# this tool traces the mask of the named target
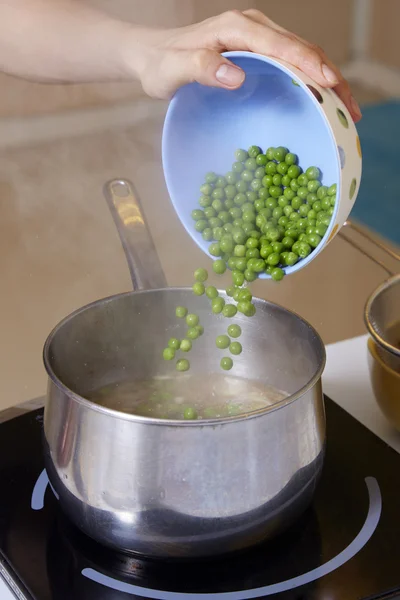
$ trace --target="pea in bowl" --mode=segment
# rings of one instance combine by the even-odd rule
[[[171,199],[178,216],[188,233],[200,248],[215,260],[215,272],[223,272],[226,267],[243,274],[237,278],[250,281],[258,277],[279,279],[306,266],[335,236],[346,220],[353,206],[359,189],[362,163],[360,143],[355,126],[348,111],[335,92],[322,88],[299,70],[279,60],[247,52],[227,52],[226,56],[245,71],[246,79],[242,87],[234,91],[206,87],[194,82],[180,89],[170,103],[165,120],[162,147],[164,174]]]

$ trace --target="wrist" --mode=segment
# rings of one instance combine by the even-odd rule
[[[153,39],[155,31],[133,25],[128,25],[122,37],[121,46],[121,66],[124,79],[136,79],[142,83],[144,74],[154,51]]]

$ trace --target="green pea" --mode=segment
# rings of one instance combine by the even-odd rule
[[[248,202],[252,204],[258,199],[258,195],[255,191],[251,190],[250,190],[246,192],[246,197]]]
[[[222,227],[223,223],[222,222],[219,218],[215,217],[209,219],[209,224],[212,229],[219,227]]]
[[[225,197],[223,189],[219,188],[215,188],[217,189],[213,190],[212,195],[213,200],[212,202],[212,206],[214,210],[218,212],[221,211],[224,205],[222,201]]]
[[[265,202],[263,199],[259,198],[255,200],[254,204],[254,208],[256,212],[260,212],[265,206]]]
[[[266,164],[265,169],[265,174],[273,176],[277,171],[277,166],[275,162],[274,161],[270,161]]]
[[[239,257],[244,257],[246,252],[246,246],[242,244],[237,244],[234,248],[234,256]]]
[[[292,266],[296,264],[297,263],[299,259],[298,255],[295,252],[291,251],[293,252],[289,252],[287,258],[286,256],[286,261],[288,266]]]
[[[232,231],[232,237],[234,242],[238,245],[242,245],[245,243],[246,239],[246,235],[243,229],[241,228],[234,228]]]
[[[231,304],[225,304],[225,306],[223,308],[222,313],[224,317],[231,318],[235,316],[237,312],[237,308],[235,305]]]
[[[204,219],[205,215],[204,211],[203,211],[199,209],[194,209],[191,213],[192,218],[194,221],[198,221],[202,219]]]
[[[243,192],[239,192],[234,198],[234,204],[237,206],[242,206],[247,200],[246,196]]]
[[[282,195],[282,191],[283,191],[281,187],[272,185],[269,189],[270,196],[274,198],[278,198]]]
[[[238,174],[242,172],[244,168],[242,162],[236,161],[238,162],[234,162],[232,166],[232,171]]]
[[[283,210],[286,217],[289,217],[291,213],[292,214],[294,210],[292,206],[290,205],[286,206],[285,206]]]
[[[226,187],[227,182],[226,181],[224,177],[219,176],[216,181],[215,184],[216,187],[218,188],[222,188]]]
[[[223,298],[219,296],[218,297],[212,300],[211,308],[212,306],[212,311],[214,314],[218,314],[221,313],[225,305],[225,302]]]
[[[172,337],[168,342],[168,347],[175,350],[180,348],[180,343],[179,339]]]
[[[310,193],[317,193],[318,190],[321,185],[319,181],[315,180],[308,181],[307,188]]]
[[[244,276],[246,280],[246,281],[250,282],[255,281],[256,277],[257,279],[257,274],[253,271],[249,269],[246,269],[244,272]],[[239,311],[239,306],[238,309]]]
[[[265,169],[262,167],[257,167],[257,168],[254,173],[254,177],[261,180],[264,177],[265,173]]]
[[[292,208],[295,210],[299,210],[300,208],[303,204],[303,200],[301,197],[297,196],[296,196],[292,199],[291,204]],[[300,187],[299,191],[300,193],[300,189],[301,189]]]
[[[308,193],[309,193],[306,187],[300,187],[297,191],[297,197],[301,199],[302,201],[306,200]]]
[[[194,326],[189,328],[186,333],[186,337],[192,340],[196,339],[201,335],[198,329],[198,326]]]
[[[228,335],[232,338],[237,338],[241,336],[242,331],[240,326],[236,324],[230,324],[227,329]]]
[[[235,270],[237,270],[243,272],[244,272],[247,266],[247,261],[246,257],[239,257],[236,259]]]
[[[289,152],[288,152],[285,157],[285,163],[290,166],[296,164],[298,159],[296,154]]]
[[[287,174],[282,177],[282,185],[285,187],[289,187],[291,182],[291,180],[288,174]],[[280,164],[282,164],[281,162]]]
[[[214,172],[210,172],[206,174],[205,178],[205,182],[210,184],[215,182],[217,180],[217,176]]]
[[[166,360],[173,360],[175,356],[175,350],[172,348],[168,347],[163,350],[163,359]]]
[[[242,215],[243,221],[246,223],[254,223],[256,219],[256,216],[253,210],[246,210]]]
[[[327,194],[330,196],[335,196],[337,192],[337,186],[335,183],[328,188]]]
[[[211,228],[208,227],[203,230],[202,235],[203,239],[208,242],[209,240],[210,242],[213,238],[213,233]]]
[[[275,174],[272,179],[274,180],[272,181],[274,186],[281,186],[282,176],[279,174]]]
[[[235,151],[235,156],[236,160],[240,162],[244,162],[248,157],[248,154],[246,150],[242,149],[239,149]]]
[[[191,340],[185,338],[181,340],[180,346],[180,350],[184,352],[189,352],[192,348],[192,344]]]
[[[262,186],[258,192],[258,197],[263,200],[266,200],[269,196],[269,192],[268,188]]]
[[[190,313],[186,316],[186,323],[189,327],[193,327],[199,324],[199,318],[196,314]]]
[[[224,190],[225,196],[228,199],[233,199],[235,196],[237,192],[236,187],[232,184],[228,184]],[[227,203],[226,206],[227,208]]]
[[[220,365],[223,370],[228,370],[232,369],[233,365],[233,362],[231,358],[229,357],[223,357],[220,362]]]
[[[207,183],[208,184],[203,184],[200,188],[201,195],[210,196],[213,190],[213,186],[212,185]]]
[[[229,346],[229,350],[233,355],[237,355],[241,354],[242,350],[242,344],[241,346],[240,342],[234,341],[236,342],[232,342]]]
[[[267,259],[269,255],[273,253],[274,251],[272,245],[268,244],[263,244],[260,250],[260,255],[263,259]]]
[[[276,267],[278,268],[274,268],[271,272],[271,278],[275,281],[279,281],[283,279],[285,273],[284,272],[282,268]]]
[[[229,297],[233,297],[234,293],[236,289],[237,288],[233,285],[231,286],[230,286],[226,289],[226,293]]]
[[[260,152],[256,157],[256,161],[257,165],[261,166],[265,166],[267,164],[268,160],[267,156],[264,154],[263,154]]]
[[[229,210],[229,213],[232,219],[240,218],[242,214],[242,212],[239,207],[235,207],[237,206],[233,207]]]
[[[262,178],[262,183],[265,188],[269,188],[272,184],[272,175],[267,175],[269,174],[265,175],[263,179]]]
[[[211,255],[216,257],[221,256],[222,252],[221,251],[220,244],[217,242],[211,243],[208,249]]]
[[[249,170],[245,169],[241,174],[241,179],[246,182],[251,182],[253,178],[253,172]]]
[[[319,244],[321,241],[321,237],[316,233],[312,233],[307,236],[307,240],[309,245],[313,248],[316,248]]]
[[[284,215],[278,221],[279,226],[283,227],[285,229],[287,228],[289,223],[289,219],[288,217]]]
[[[214,240],[220,241],[222,237],[223,233],[223,231],[222,227],[215,227],[212,231],[212,235]],[[218,256],[220,255],[219,253]],[[221,251],[220,252],[221,254]]]
[[[288,172],[289,177],[293,180],[297,179],[301,173],[301,170],[299,166],[295,164],[294,164],[289,167]]]
[[[202,268],[197,268],[194,273],[194,277],[195,281],[200,282],[204,282],[206,281],[208,277],[208,273],[206,269]]]
[[[290,188],[297,193],[297,189],[298,191],[299,187],[301,187],[297,179],[292,179],[290,183]]]
[[[201,196],[199,200],[199,205],[203,208],[205,208],[211,206],[212,200],[210,196]]]
[[[255,307],[251,302],[247,301],[243,301],[239,302],[237,307],[239,312],[243,313],[246,316],[250,316],[248,317],[254,316],[255,312],[256,312]]]
[[[245,169],[251,171],[255,171],[257,167],[257,164],[255,158],[251,158],[250,156],[245,162]]]
[[[319,200],[321,200],[326,197],[328,190],[329,189],[325,186],[320,186],[317,191],[317,196]]]
[[[270,161],[274,160],[274,156],[275,148],[273,147],[269,147],[266,152],[267,159]]]
[[[327,226],[323,225],[324,224],[320,224],[316,226],[316,232],[319,236],[324,237],[325,234],[327,230]]]
[[[238,288],[236,287],[233,295],[233,299],[237,302],[241,301],[240,300],[240,288]]]
[[[225,349],[229,347],[230,343],[230,338],[226,335],[218,335],[216,339],[216,344],[217,348],[221,349]]]
[[[230,237],[224,236],[220,241],[220,247],[221,251],[225,253],[229,253],[233,252],[234,248],[234,242],[232,238]]]
[[[197,418],[197,414],[194,408],[190,407],[186,407],[184,411],[184,419],[187,420],[196,420]],[[181,370],[188,370],[186,369],[178,369]]]
[[[244,275],[241,271],[237,270],[233,270],[235,271],[232,271],[232,280],[234,285],[239,286],[243,285],[244,281]]]
[[[316,180],[320,179],[320,171],[317,167],[313,166],[311,167],[309,167],[306,171],[306,176],[307,176],[309,180]]]
[[[217,274],[221,274],[225,273],[226,269],[226,265],[224,261],[225,260],[219,259],[213,262],[213,271]]]
[[[182,306],[177,306],[176,309],[175,313],[178,318],[185,318],[188,313],[188,309]]]
[[[251,181],[250,186],[253,191],[257,192],[261,189],[262,185],[261,180],[256,178]]]
[[[298,247],[297,252],[300,258],[306,258],[311,252],[311,247],[307,242],[303,241],[299,241],[298,243]]]
[[[283,266],[287,266],[287,258],[289,254],[289,252],[285,251],[280,254],[280,261]],[[268,268],[272,270],[268,273],[270,274],[272,273],[273,267],[269,266],[271,267]]]
[[[252,295],[249,289],[248,288],[244,288],[239,290],[239,300],[244,301],[251,301],[252,299]]]
[[[302,187],[307,187],[308,182],[309,180],[306,174],[304,173],[303,173],[299,175],[297,180],[299,185]]]
[[[321,211],[322,209],[321,201],[317,200],[313,205],[313,210],[317,213]]]
[[[209,206],[204,209],[204,214],[207,219],[210,219],[216,217],[217,214],[215,210],[212,206]]]
[[[205,288],[204,284],[200,282],[197,282],[193,284],[192,289],[194,294],[198,296],[200,296],[204,294],[205,292]]]
[[[281,146],[277,148],[276,148],[274,152],[274,159],[280,162],[285,160],[286,154],[287,156],[288,151],[287,149]]]
[[[284,176],[288,172],[289,166],[286,162],[280,162],[277,166],[277,171],[280,175]]]
[[[199,336],[202,336],[204,332],[204,327],[202,325],[198,324],[193,328],[197,330]]]
[[[241,179],[235,184],[237,190],[239,193],[243,193],[247,191],[247,182]]]
[[[188,360],[186,359],[179,359],[176,364],[176,370],[179,371],[183,372],[189,370],[190,366],[190,364]]]
[[[330,198],[328,197],[326,197],[321,200],[321,206],[323,210],[327,210],[329,209],[331,205],[330,204]],[[200,221],[199,221],[195,224],[198,225],[196,224],[202,221]]]
[[[255,258],[260,258],[260,253],[258,248],[251,248],[246,251],[246,258],[249,259]]]
[[[233,269],[236,269],[236,260],[237,260],[236,256],[230,256],[228,259],[227,266],[229,270],[230,268],[232,272]]]
[[[279,264],[280,260],[279,254],[275,252],[272,253],[267,256],[266,260],[267,264],[271,266],[275,266]]]

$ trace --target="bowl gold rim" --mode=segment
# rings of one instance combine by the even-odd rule
[[[382,359],[379,355],[377,351],[377,345],[375,341],[370,337],[368,339],[368,349],[373,359],[377,361],[381,367],[385,370],[391,375],[400,381],[400,373],[399,373],[387,365]]]

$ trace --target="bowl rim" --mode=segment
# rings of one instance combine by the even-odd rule
[[[336,167],[338,175],[336,184],[341,192],[343,179],[340,156],[335,134],[331,123],[326,114],[325,110],[303,80],[303,77],[310,79],[307,75],[303,74],[300,70],[280,59],[248,51],[228,51],[221,54],[228,58],[249,58],[262,61],[273,66],[295,81],[311,101],[321,116],[330,138],[336,158]],[[188,231],[181,218],[177,209],[173,196],[170,192],[171,185],[167,173],[171,171],[164,166],[168,164],[166,148],[166,141],[173,111],[178,98],[179,88],[171,100],[168,106],[164,122],[162,134],[162,158],[164,177],[170,198],[176,213],[181,223],[200,250],[213,260],[213,258],[203,246],[202,242],[194,232]],[[333,214],[327,230],[319,245],[306,258],[302,259],[292,266],[282,268],[287,276],[304,268],[318,256],[331,240],[331,235],[334,228],[339,210],[341,193],[335,205]],[[260,273],[258,279],[272,279],[270,274],[265,273]],[[186,84],[191,86],[197,83]]]
[[[377,344],[373,338],[369,336],[367,343],[368,349],[372,358],[390,375],[396,379],[400,380],[400,373],[399,373],[387,365],[382,359],[377,351]]]
[[[400,284],[400,273],[389,277],[375,289],[368,298],[364,308],[364,321],[371,336],[377,344],[381,346],[395,356],[400,357],[400,349],[383,339],[373,326],[370,317],[370,313],[374,302],[379,296],[383,292],[387,289],[398,283]]]
[[[107,297],[98,299],[79,308],[69,314],[56,324],[46,338],[42,353],[42,359],[48,378],[48,385],[51,383],[72,401],[88,409],[119,420],[134,422],[143,424],[167,427],[195,427],[199,428],[218,425],[226,425],[230,423],[255,419],[282,409],[296,402],[311,390],[321,384],[321,380],[326,364],[326,350],[324,342],[315,327],[308,321],[294,311],[274,302],[254,297],[255,301],[259,304],[272,307],[289,314],[302,322],[312,332],[320,352],[319,363],[314,373],[304,385],[295,392],[271,405],[257,410],[232,416],[194,420],[161,419],[161,418],[141,416],[133,413],[126,413],[100,405],[86,398],[68,387],[56,373],[52,365],[52,344],[59,331],[77,316],[101,305],[106,305],[133,296],[141,296],[154,293],[162,293],[166,291],[192,293],[192,287],[171,287],[167,288],[150,289],[118,293]],[[45,415],[49,396],[49,386],[46,394]],[[218,289],[220,296],[226,296],[226,292]]]

